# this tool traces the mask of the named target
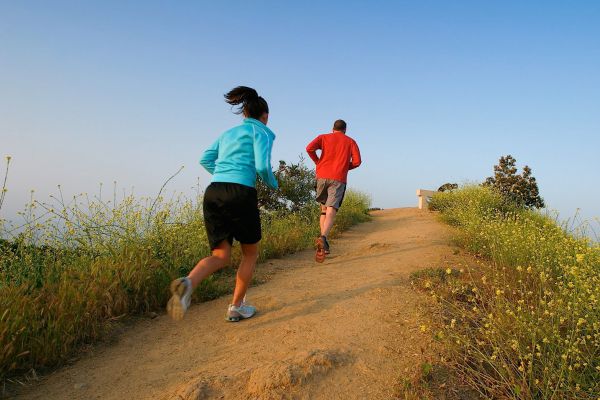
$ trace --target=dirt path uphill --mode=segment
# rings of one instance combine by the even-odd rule
[[[423,353],[430,345],[430,335],[421,333],[419,326],[424,323],[429,300],[411,289],[408,280],[411,271],[442,264],[454,258],[448,231],[428,213],[409,208],[373,212],[373,221],[357,226],[332,243],[332,253],[323,264],[315,264],[313,251],[305,251],[257,266],[277,272],[269,282],[250,289],[248,297],[260,312],[253,318],[239,323],[228,323],[223,320],[229,297],[192,306],[182,323],[174,323],[165,315],[138,323],[119,337],[116,343],[98,348],[73,365],[58,371],[20,395],[24,399],[182,399],[393,399],[403,374],[419,365]]]

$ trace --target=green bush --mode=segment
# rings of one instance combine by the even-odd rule
[[[446,335],[450,340],[458,366],[466,378],[486,396],[494,398],[529,399],[597,399],[600,395],[600,259],[600,247],[588,240],[571,236],[550,218],[537,212],[517,207],[511,209],[500,195],[486,187],[469,187],[453,192],[436,194],[433,200],[443,220],[457,227],[457,237],[462,245],[485,261],[469,275],[452,281],[443,290],[439,284],[431,290],[442,300],[447,313]]]
[[[257,187],[259,207],[265,210],[274,211],[289,211],[296,212],[315,202],[316,177],[315,171],[306,166],[301,156],[299,162],[288,164],[284,161],[280,161],[278,169],[274,172],[280,187],[276,190],[269,189],[261,180],[257,180]]]
[[[0,282],[0,378],[23,371],[54,366],[68,359],[81,344],[93,342],[110,330],[111,321],[125,316],[163,308],[169,296],[168,285],[171,280],[188,273],[198,260],[210,254],[203,222],[201,197],[191,199],[181,196],[168,200],[160,196],[155,199],[138,199],[130,195],[119,201],[106,201],[100,196],[88,196],[84,194],[65,201],[60,194],[51,205],[32,200],[22,215],[24,223],[19,227],[12,227],[4,221],[0,223]],[[319,207],[314,202],[306,203],[294,212],[283,209],[263,213],[263,239],[260,246],[260,260],[280,256],[310,246],[318,234]],[[349,191],[336,228],[337,232],[368,218],[366,211],[370,205],[367,195]],[[234,281],[232,268],[227,268],[204,280],[194,294],[195,301],[209,300],[231,291]],[[240,255],[236,245],[234,253]]]
[[[499,164],[494,166],[494,176],[486,179],[483,186],[489,186],[501,194],[504,198],[520,207],[531,208],[543,208],[545,205],[543,200],[540,196],[538,186],[536,180],[532,175],[531,169],[526,165],[521,174],[517,174],[516,161],[511,155],[500,157]]]
[[[454,183],[445,183],[438,188],[437,191],[441,192],[450,191],[457,189],[458,189],[458,184]]]

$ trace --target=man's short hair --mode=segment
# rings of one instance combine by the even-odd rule
[[[333,130],[345,132],[346,130],[346,122],[343,120],[340,119],[335,121],[333,126]]]

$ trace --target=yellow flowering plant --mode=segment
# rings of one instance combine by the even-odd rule
[[[433,293],[446,310],[446,339],[456,359],[456,366],[466,379],[486,397],[520,399],[599,399],[600,392],[600,249],[588,239],[573,234],[551,217],[540,212],[512,206],[489,187],[468,186],[461,189],[434,195],[431,205],[440,212],[440,218],[454,227],[457,242],[476,256],[477,264],[469,268],[468,273],[452,276],[445,280],[430,281],[429,287],[418,286]]]

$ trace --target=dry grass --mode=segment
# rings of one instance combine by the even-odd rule
[[[173,278],[186,274],[197,261],[209,254],[202,217],[200,196],[191,199],[180,196],[173,198],[139,199],[129,195],[120,200],[82,194],[66,201],[60,193],[50,204],[32,200],[22,214],[23,224],[15,227],[0,219],[0,294],[0,379],[33,370],[55,366],[67,360],[81,345],[94,342],[111,329],[111,321],[129,315],[162,309],[168,298],[168,284]],[[261,246],[261,260],[284,255],[311,245],[318,230],[318,207],[313,206],[299,212],[264,215],[263,223],[263,239]],[[368,197],[350,191],[338,219],[338,231],[367,219]],[[226,269],[205,280],[195,292],[195,301],[211,300],[232,290],[232,269]]]
[[[460,266],[427,271],[413,276],[413,282],[440,300],[444,310],[444,335],[453,353],[457,368],[484,397],[520,399],[598,399],[600,395],[600,257],[600,247],[586,239],[572,236],[550,218],[539,213],[510,207],[491,191],[480,187],[469,187],[458,191],[434,196],[433,204],[441,213],[442,219],[457,227],[457,239],[460,244],[478,257],[480,264],[472,269]]]

